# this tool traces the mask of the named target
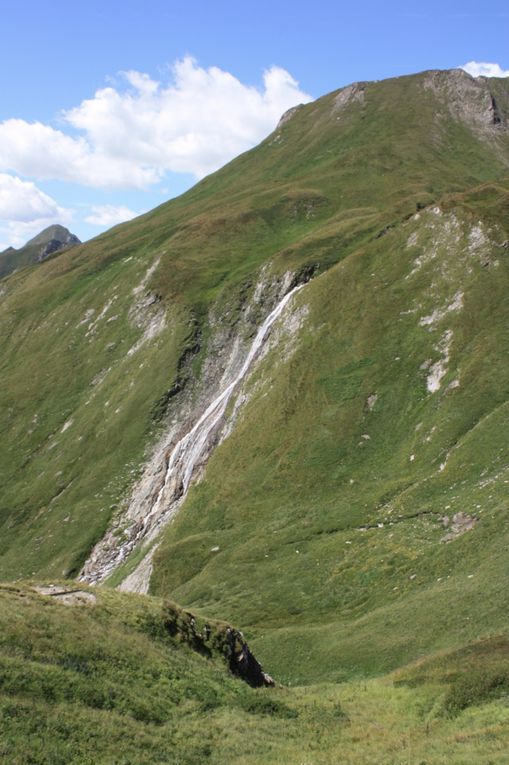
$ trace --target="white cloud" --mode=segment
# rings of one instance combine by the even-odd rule
[[[509,70],[503,70],[498,63],[494,63],[470,61],[459,68],[464,70],[472,76],[477,77],[481,76],[488,77],[509,77]]]
[[[39,122],[29,123],[20,119],[10,119],[0,123],[0,170],[6,170],[43,180],[57,179],[95,187],[122,186],[143,187],[158,180],[157,171],[146,168],[127,156],[123,157],[108,156],[99,151],[86,139],[82,137],[74,138],[60,131]]]
[[[136,212],[125,206],[103,205],[105,206],[92,206],[90,215],[85,218],[85,222],[94,225],[105,227],[112,226],[129,220],[142,213]]]
[[[4,173],[0,173],[0,220],[26,222],[36,219],[57,218],[63,209],[52,198],[43,192],[33,183]]]
[[[159,181],[167,171],[190,173],[199,178],[218,168],[238,154],[253,146],[271,132],[283,112],[296,104],[310,101],[311,97],[299,89],[298,84],[287,71],[277,66],[264,72],[262,89],[246,85],[229,73],[216,67],[202,68],[189,56],[173,65],[171,82],[163,84],[143,73],[132,71],[123,73],[127,88],[106,87],[63,115],[67,133],[39,122],[31,123],[18,119],[7,120],[0,124],[0,169],[18,173],[39,179],[57,179],[97,187],[142,188]]]
[[[56,201],[42,191],[33,183],[8,174],[0,173],[0,245],[1,250],[8,246],[18,247],[24,245],[26,241],[46,227],[54,223],[66,223],[70,222],[72,215],[71,211],[59,206]]]

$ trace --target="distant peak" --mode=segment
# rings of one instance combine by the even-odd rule
[[[10,247],[0,254],[0,278],[1,278],[24,266],[44,261],[51,255],[81,244],[79,238],[62,225],[53,224],[42,231],[18,249]]]
[[[72,243],[77,244],[81,243],[80,240],[65,227],[59,224],[54,224],[47,227],[30,240],[29,240],[25,246],[40,245],[46,244],[53,240],[58,241],[63,245],[67,245]]]

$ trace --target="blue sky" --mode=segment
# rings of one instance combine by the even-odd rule
[[[272,130],[280,114],[292,104],[318,96],[356,80],[380,79],[432,68],[452,68],[471,61],[498,64],[509,75],[509,5],[505,2],[385,2],[271,1],[176,2],[156,0],[88,0],[0,1],[2,35],[0,77],[0,247],[19,244],[50,221],[61,220],[85,240],[117,221],[148,209],[185,190],[199,178],[256,143]]]

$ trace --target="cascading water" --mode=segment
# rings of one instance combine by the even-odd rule
[[[114,545],[111,535],[106,544],[103,539],[98,544],[80,574],[80,580],[92,583],[98,583],[110,575],[141,542],[147,545],[156,538],[161,529],[172,518],[185,497],[193,477],[209,455],[214,445],[214,437],[221,424],[231,397],[250,370],[270,332],[273,325],[280,316],[294,295],[304,285],[300,284],[289,291],[279,302],[259,328],[243,364],[234,378],[214,399],[192,427],[176,444],[168,459],[163,483],[156,496],[155,500],[144,518],[133,523],[126,529],[121,540]],[[151,555],[139,566],[146,569],[144,579],[149,580]],[[136,585],[129,586],[127,579],[121,589],[147,590]]]

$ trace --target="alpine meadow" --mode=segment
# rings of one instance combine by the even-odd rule
[[[83,244],[61,226],[62,244],[37,252],[56,232],[0,255],[0,602],[0,761],[14,765],[79,765],[165,763],[177,765],[507,765],[509,741],[509,373],[509,78],[475,77],[457,69],[431,71],[374,82],[358,82],[288,111],[268,138],[174,199]]]

